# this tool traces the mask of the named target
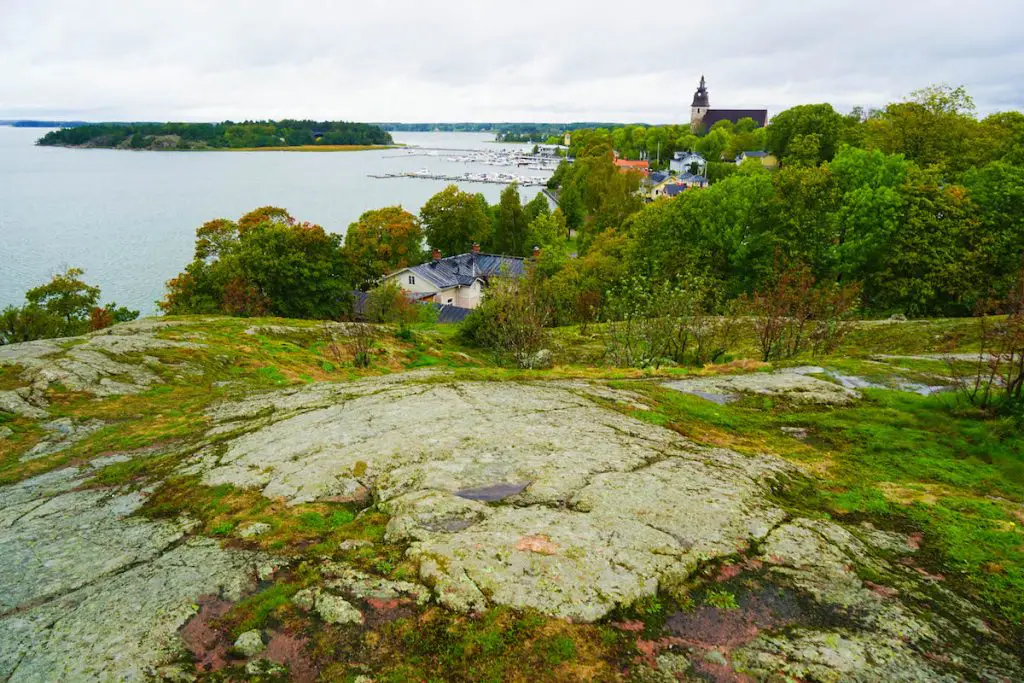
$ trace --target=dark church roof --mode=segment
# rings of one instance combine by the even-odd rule
[[[755,121],[759,127],[765,127],[767,120],[767,109],[709,109],[704,116],[701,123],[705,130],[710,130],[713,125],[718,121],[727,120],[736,123],[743,118],[749,117]]]
[[[701,124],[704,130],[710,130],[713,125],[719,121],[726,120],[736,123],[741,119],[748,117],[753,119],[759,127],[764,127],[767,122],[767,109],[710,109],[709,97],[705,79],[703,74],[694,96],[692,107],[706,108],[707,110],[702,119]]]
[[[709,97],[704,77],[702,74],[698,89],[697,89],[695,93],[692,105],[692,107],[700,107],[705,108],[709,107]]]

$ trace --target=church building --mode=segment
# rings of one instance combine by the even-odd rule
[[[718,121],[727,120],[736,123],[741,119],[748,117],[754,120],[759,127],[765,127],[767,120],[767,109],[714,109],[710,108],[708,92],[703,74],[693,99],[691,110],[691,128],[695,133],[709,130]]]

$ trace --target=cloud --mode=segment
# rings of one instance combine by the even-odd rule
[[[706,73],[714,106],[767,106],[773,113],[794,104],[827,101],[843,111],[855,105],[878,106],[935,81],[967,85],[982,112],[1024,108],[1024,52],[1018,30],[1024,23],[1024,4],[1017,0],[988,0],[969,6],[949,0],[860,0],[784,0],[775,4],[721,0],[700,6],[642,5],[606,1],[393,0],[388,3],[309,1],[283,3],[264,0],[183,0],[173,3],[144,0],[0,0],[0,118],[53,116],[113,120],[196,120],[297,117],[389,121],[534,120],[609,120],[663,122],[686,120],[696,79]]]

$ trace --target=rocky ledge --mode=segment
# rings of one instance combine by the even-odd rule
[[[211,408],[204,433],[174,472],[211,486],[232,485],[293,506],[316,502],[374,505],[388,514],[387,542],[401,545],[418,570],[418,582],[390,582],[336,562],[320,572],[324,584],[297,593],[293,603],[337,628],[367,628],[357,601],[401,599],[469,614],[504,605],[577,622],[601,621],[662,594],[682,605],[717,572],[723,582],[737,582],[735,611],[718,613],[705,606],[669,616],[664,639],[637,642],[647,659],[635,676],[659,681],[702,672],[809,680],[1024,680],[1021,661],[972,605],[908,559],[916,552],[913,539],[868,527],[803,516],[788,500],[805,475],[779,458],[704,447],[643,419],[644,396],[589,382],[474,382],[423,372],[270,391]],[[235,601],[289,561],[199,536],[189,518],[153,520],[135,515],[159,481],[140,486],[97,487],[86,480],[99,469],[133,456],[120,454],[49,472],[0,489],[0,680],[142,680],[162,672],[181,677],[189,668],[160,669],[169,662],[189,662],[180,629],[210,601]],[[31,388],[13,392],[26,415],[47,420],[46,387],[53,383],[101,396],[139,391],[160,379],[145,368],[152,348],[194,342],[162,340],[143,327],[127,327],[77,343],[49,342],[4,348],[0,363],[18,364]],[[699,380],[674,388],[715,394],[778,393],[829,403],[856,401],[857,391],[796,373]],[[50,419],[50,448],[89,432]],[[248,631],[235,647],[257,656],[263,635]],[[267,530],[256,523],[239,530],[240,537],[257,537]]]

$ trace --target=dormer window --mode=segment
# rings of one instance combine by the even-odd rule
[[[416,285],[415,276],[413,275],[409,275],[408,278],[408,284],[412,285]]]

